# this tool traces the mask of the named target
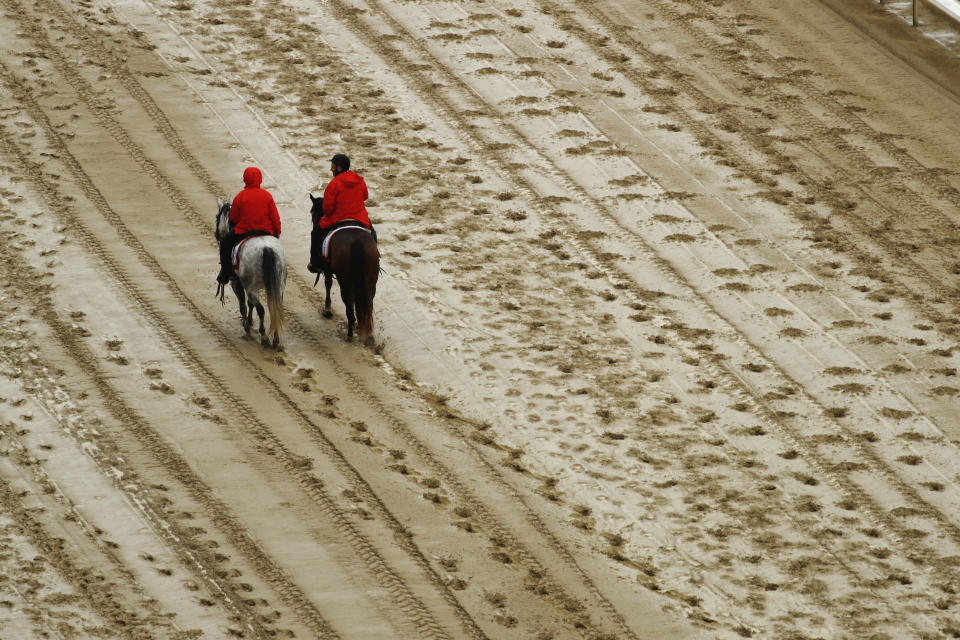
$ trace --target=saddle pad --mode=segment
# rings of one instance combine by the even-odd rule
[[[325,260],[329,259],[329,245],[331,240],[336,233],[342,230],[351,229],[358,229],[369,232],[369,229],[361,226],[344,226],[331,230],[325,238],[322,245],[322,256]]]
[[[257,236],[250,236],[242,239],[233,247],[231,255],[232,259],[232,267],[236,273],[239,269],[239,258],[240,250],[243,245],[248,240],[252,237],[259,237]]]

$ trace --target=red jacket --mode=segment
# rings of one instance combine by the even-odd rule
[[[254,167],[248,167],[244,172],[243,176],[245,187],[232,201],[228,220],[234,225],[234,233],[239,235],[251,231],[265,231],[276,237],[280,236],[281,224],[276,205],[270,193],[260,187],[262,176],[260,170]]]
[[[345,171],[334,177],[324,190],[323,199],[323,214],[317,224],[322,229],[326,229],[338,222],[348,219],[354,220],[366,227],[370,228],[370,222],[364,202],[368,197],[368,192],[364,179],[353,171]]]

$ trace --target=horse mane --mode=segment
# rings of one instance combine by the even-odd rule
[[[222,237],[219,230],[220,226],[220,221],[222,216],[228,214],[232,203],[228,201],[223,203],[220,207],[217,214],[215,222],[215,236],[219,241]],[[229,222],[228,224],[228,233],[229,231]]]
[[[316,198],[310,193],[312,204],[310,211],[313,225],[316,226],[323,213],[322,206],[323,208],[323,197]]]

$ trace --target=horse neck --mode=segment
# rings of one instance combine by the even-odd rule
[[[216,225],[216,231],[219,237],[222,238],[229,232],[229,213],[218,214]]]

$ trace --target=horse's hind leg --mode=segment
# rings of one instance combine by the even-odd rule
[[[348,333],[347,340],[350,341],[353,339],[354,328],[356,323],[355,309],[351,283],[341,279],[339,283],[341,292],[341,297],[345,307],[348,324]]]
[[[256,304],[256,308],[259,318],[259,333],[262,338],[265,334],[264,320],[265,311],[263,306],[258,300]]]
[[[239,309],[245,333],[249,334],[250,327],[247,318],[247,309],[245,291],[236,278],[231,280],[231,284],[238,301]]]
[[[255,307],[255,301],[254,296],[250,295],[247,300],[247,306],[246,315],[244,321],[244,325],[246,333],[249,336],[253,321],[253,311]]]
[[[325,305],[322,314],[324,317],[328,318],[332,317],[331,304],[331,290],[333,279],[332,275],[328,272],[324,274],[324,280],[326,292],[325,299]]]
[[[264,317],[265,314],[263,306],[259,299],[259,297],[256,292],[250,291],[247,298],[248,304],[248,327],[252,328],[254,318],[253,314],[256,309],[260,322],[258,331],[261,338],[261,344],[266,344],[264,340],[265,336]]]
[[[375,342],[372,331],[372,322],[374,306],[374,298],[376,293],[377,275],[375,270],[373,277],[367,278],[367,305],[365,325],[359,330],[366,335],[361,336],[365,346],[370,347],[374,346]]]

